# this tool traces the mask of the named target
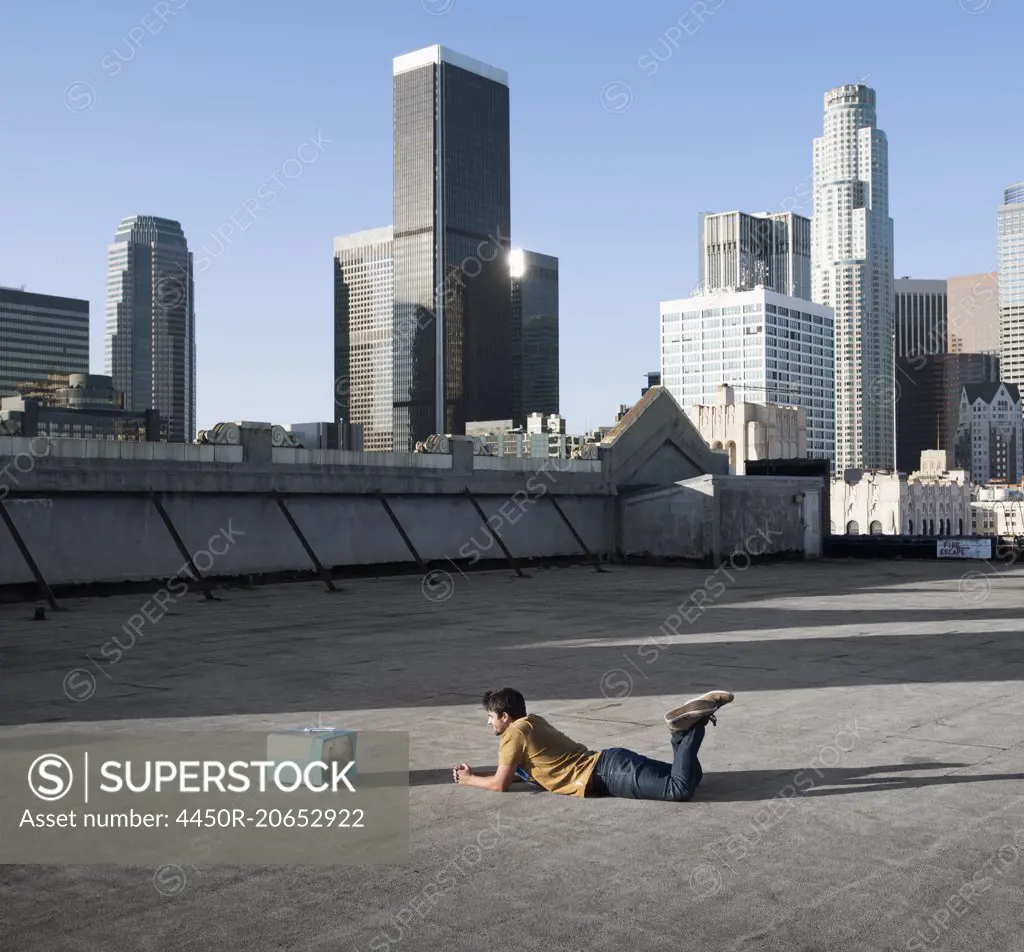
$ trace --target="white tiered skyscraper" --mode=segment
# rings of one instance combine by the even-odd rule
[[[864,85],[844,85],[826,92],[823,136],[814,140],[814,205],[811,256],[813,301],[831,307],[835,313],[835,379],[836,473],[850,467],[888,469],[895,468],[894,427],[894,298],[893,225],[888,208],[887,135],[876,127],[875,91]]]
[[[1006,188],[1004,192],[1004,203],[998,214],[998,293],[1000,312],[1000,380],[1014,384],[1024,391],[1024,181]]]

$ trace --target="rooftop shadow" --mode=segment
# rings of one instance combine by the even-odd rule
[[[694,575],[666,572],[666,584],[621,568],[605,576],[577,571],[566,597],[549,585],[531,594],[530,581],[484,584],[441,606],[403,591],[360,601],[359,592],[297,602],[280,605],[245,600],[247,593],[164,620],[114,663],[101,662],[99,648],[111,635],[83,626],[5,637],[0,645],[0,725],[54,722],[327,712],[476,704],[487,689],[511,684],[530,699],[597,701],[605,711],[630,697],[691,695],[718,686],[737,693],[878,685],[1024,681],[1024,608],[959,605],[955,591],[935,604],[895,611],[867,606],[801,610],[744,603],[746,596],[769,601],[780,577],[790,586],[775,597],[833,597],[841,592],[821,589],[829,574],[792,574],[790,578],[751,571],[672,641],[659,626],[690,589]],[[1012,629],[957,633],[957,624],[968,620]],[[733,634],[768,630],[778,633],[752,640],[738,640]],[[827,635],[835,625],[855,626],[856,634]],[[951,630],[917,634],[930,621]],[[272,595],[287,600],[289,586],[279,586]],[[878,575],[867,575],[864,585],[879,586]],[[890,627],[884,634],[870,634],[881,623]],[[803,637],[781,634],[799,628]]]
[[[853,767],[806,767],[782,772],[767,770],[707,772],[697,791],[698,798],[710,801],[759,801],[780,798],[785,790],[796,788],[796,792],[786,795],[801,798],[912,789],[929,786],[994,781],[1019,781],[1024,779],[1024,773],[922,777],[888,776],[903,771],[963,768],[971,765],[955,763],[915,763]]]
[[[706,772],[697,792],[696,799],[712,802],[760,801],[779,799],[798,800],[805,798],[911,789],[929,786],[996,781],[1024,781],[1024,773],[920,777],[899,776],[901,772],[928,770],[952,770],[970,766],[962,763],[925,762],[919,763],[826,768],[811,767],[783,770],[776,769]],[[453,784],[451,768],[409,771],[409,786]],[[397,775],[359,775],[366,786],[388,786],[396,782]],[[508,792],[547,792],[535,784],[516,781]],[[479,773],[494,774],[496,767],[474,767]]]

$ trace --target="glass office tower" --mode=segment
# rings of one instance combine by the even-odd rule
[[[661,302],[661,383],[683,408],[718,404],[719,389],[723,383],[735,388],[735,402],[800,407],[806,410],[806,452],[810,457],[835,457],[835,316],[831,308],[762,288],[746,291],[721,292],[714,295]]]
[[[527,417],[532,413],[558,414],[559,405],[558,258],[521,249],[513,249],[510,255],[510,268],[513,318],[514,354],[513,375],[515,398],[515,411],[513,419],[517,425],[525,426]]]
[[[363,428],[364,450],[391,452],[393,447],[392,425],[393,361],[393,229],[389,226],[338,237],[334,240],[335,343],[334,422],[360,424]]]
[[[393,430],[395,452],[407,452],[432,433],[464,434],[466,420],[510,419],[515,414],[512,369],[514,348],[508,255],[510,248],[510,177],[509,94],[507,73],[435,45],[394,59],[394,317]]]
[[[1024,182],[1005,188],[1004,203],[998,211],[998,294],[1000,313],[1000,364],[1002,381],[1024,387]]]
[[[105,365],[114,387],[124,394],[124,409],[139,412],[154,407],[168,422],[169,442],[192,442],[196,437],[196,358],[193,259],[179,222],[152,216],[135,216],[122,219],[108,253]]]
[[[943,280],[915,279],[904,277],[894,281],[895,350],[897,359],[935,355],[948,352],[949,333],[947,315],[948,305],[947,282]]]
[[[0,287],[0,397],[16,395],[27,388],[40,387],[70,373],[87,373],[89,368],[89,301],[40,294],[17,289]]]

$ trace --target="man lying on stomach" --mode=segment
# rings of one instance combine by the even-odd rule
[[[497,792],[507,791],[517,774],[554,793],[588,797],[607,796],[681,802],[691,800],[704,774],[697,757],[708,720],[717,725],[716,710],[734,699],[732,692],[713,690],[668,712],[664,718],[671,733],[672,763],[654,760],[622,747],[593,751],[567,737],[538,715],[528,715],[523,695],[515,689],[505,688],[485,693],[482,704],[487,713],[488,723],[500,740],[497,772],[491,776],[478,775],[465,763],[453,768],[454,782]]]

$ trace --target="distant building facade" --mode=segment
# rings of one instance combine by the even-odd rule
[[[1000,342],[1001,372],[1004,380],[1019,387],[1024,384],[1024,181],[1004,190],[1004,202],[998,212],[998,279],[1000,318]]]
[[[26,387],[41,386],[70,374],[83,374],[89,371],[89,301],[41,294],[15,289],[0,287],[0,396],[16,396]]]
[[[566,420],[558,414],[544,414],[536,413],[528,415],[526,428],[516,425],[512,419],[488,421],[469,421],[466,426],[466,435],[479,439],[492,455],[503,456],[554,458],[570,459],[583,446],[601,441],[607,433],[614,429],[614,425],[602,426],[584,434],[572,434],[567,432]],[[628,412],[629,407],[620,405],[616,418],[616,424]]]
[[[364,438],[362,425],[342,422],[310,422],[284,425],[284,429],[298,441],[304,449],[331,449],[364,452]]]
[[[530,413],[557,414],[559,409],[559,303],[558,258],[520,249],[512,249],[509,256],[512,301],[514,418],[518,424],[524,424]]]
[[[166,442],[168,438],[168,425],[154,408],[141,411],[126,410],[123,405],[123,395],[114,389],[112,379],[108,376],[84,374],[71,374],[59,385],[24,393],[21,397],[0,397],[0,423],[7,434],[29,437],[74,438],[133,441]]]
[[[462,434],[468,420],[514,418],[512,312],[508,258],[510,247],[510,143],[508,75],[503,71],[436,45],[394,59],[394,221],[395,355],[393,375],[394,451],[410,452],[431,434]]]
[[[192,442],[196,437],[196,352],[193,259],[179,222],[152,216],[135,216],[123,219],[108,250],[107,299],[105,356],[106,370],[116,388],[124,394],[125,408],[139,413],[154,407],[168,423],[170,442]]]
[[[689,407],[684,410],[711,450],[728,453],[730,475],[746,475],[745,462],[749,460],[806,458],[806,410],[802,408],[741,402],[737,404],[732,387],[722,385],[716,404]]]
[[[811,222],[805,217],[787,212],[748,214],[737,210],[723,213],[702,213],[699,217],[699,288],[705,293],[721,290],[752,290],[760,286],[787,296],[811,300],[810,268]]]
[[[923,280],[904,277],[894,281],[896,344],[896,357],[912,357],[945,353],[948,345],[947,300],[947,284],[945,280]]]
[[[960,398],[964,385],[994,383],[999,381],[999,359],[997,355],[978,353],[940,354],[930,356],[898,357],[896,361],[896,381],[897,469],[905,473],[913,472],[923,451],[930,449],[954,451],[960,418]]]
[[[393,446],[394,281],[393,229],[389,226],[334,238],[334,388],[335,422],[362,426],[366,451],[392,452]]]
[[[957,537],[971,534],[971,486],[967,472],[954,470],[943,474],[913,473],[908,476],[899,473],[851,469],[842,477],[833,477],[831,491],[831,533],[837,535],[896,535]]]
[[[1000,329],[998,273],[991,273],[951,277],[947,279],[948,336],[947,351],[951,353],[974,353],[998,355],[1000,350]]]
[[[979,487],[971,504],[973,534],[1005,537],[1012,536],[1024,536],[1024,492],[1019,486],[1001,486]]]
[[[749,291],[728,292],[661,303],[661,382],[682,408],[715,405],[722,383],[732,385],[737,402],[802,407],[806,412],[806,454],[815,457],[834,459],[834,315],[830,308],[761,288]]]
[[[1022,444],[1022,411],[1019,390],[1015,385],[1002,382],[968,385],[961,390],[955,457],[955,465],[968,471],[973,482],[983,486],[992,482],[1019,483],[1024,475],[1024,448]]]

